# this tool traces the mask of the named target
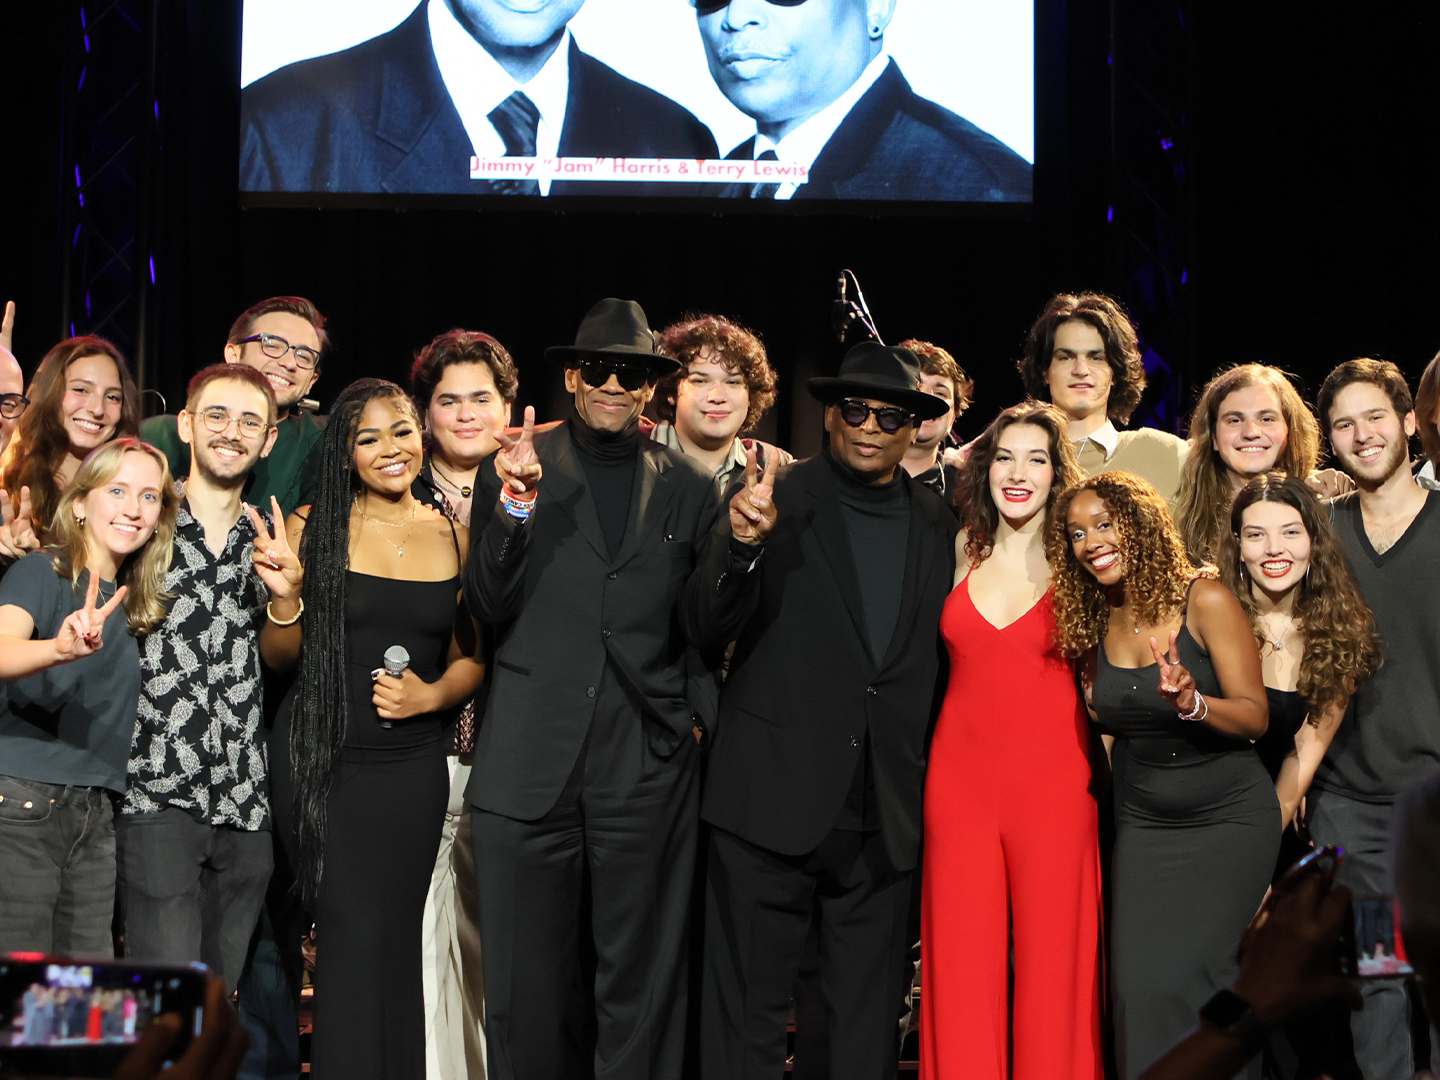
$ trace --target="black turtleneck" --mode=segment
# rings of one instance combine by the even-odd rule
[[[872,654],[877,665],[883,660],[898,622],[903,590],[910,515],[909,498],[899,467],[889,483],[865,483],[827,453],[826,458],[833,471],[851,545]]]
[[[609,554],[613,558],[620,549],[627,526],[639,446],[638,416],[630,426],[619,432],[598,431],[585,422],[577,412],[569,420],[570,433],[591,490]]]

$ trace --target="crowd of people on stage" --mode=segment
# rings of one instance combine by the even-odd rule
[[[759,336],[728,318],[701,314],[655,331],[636,302],[604,299],[524,377],[563,384],[574,408],[545,422],[514,414],[523,367],[488,333],[452,329],[418,350],[407,383],[362,378],[339,390],[326,417],[309,401],[330,347],[324,317],[308,299],[271,297],[239,315],[221,352],[190,379],[183,410],[146,419],[124,356],[100,337],[73,337],[51,348],[26,380],[0,329],[0,950],[206,963],[237,992],[252,1047],[241,1076],[297,1077],[301,969],[315,967],[311,1073],[321,1079],[779,1076],[793,1044],[798,1075],[889,1077],[917,1009],[921,1075],[932,1078],[1410,1077],[1427,1050],[1419,999],[1402,979],[1365,979],[1358,998],[1331,963],[1348,895],[1400,893],[1411,962],[1440,984],[1440,509],[1440,355],[1412,388],[1394,363],[1354,358],[1331,370],[1310,407],[1280,368],[1251,363],[1220,371],[1199,393],[1186,440],[1152,428],[1126,429],[1146,382],[1135,328],[1115,300],[1088,292],[1054,296],[1031,327],[1018,368],[1027,394],[962,446],[954,431],[975,386],[950,352],[928,341],[860,342],[808,390],[825,409],[822,452],[804,460],[750,435],[782,391]],[[1344,859],[1290,867],[1330,845]]]

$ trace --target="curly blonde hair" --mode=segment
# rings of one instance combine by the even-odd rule
[[[1333,527],[1316,498],[1300,479],[1277,470],[1252,479],[1235,497],[1230,516],[1230,530],[1223,536],[1218,558],[1221,580],[1234,592],[1251,621],[1258,644],[1263,648],[1269,641],[1260,628],[1257,607],[1240,558],[1239,535],[1245,510],[1259,502],[1281,503],[1296,510],[1311,541],[1310,567],[1296,590],[1293,612],[1297,623],[1305,637],[1305,651],[1301,662],[1298,689],[1309,709],[1308,722],[1318,725],[1319,715],[1332,706],[1345,703],[1359,684],[1374,676],[1383,659],[1373,615],[1353,579]]]
[[[1069,539],[1067,517],[1072,500],[1083,491],[1094,491],[1110,512],[1123,564],[1127,592],[1133,599],[1139,619],[1148,625],[1159,625],[1174,617],[1185,605],[1189,586],[1196,576],[1216,577],[1213,566],[1196,570],[1189,561],[1183,541],[1159,492],[1147,481],[1131,473],[1110,470],[1071,486],[1061,494],[1049,517],[1046,540],[1047,555],[1052,568],[1057,649],[1066,657],[1077,658],[1104,639],[1111,606],[1092,573],[1078,562]]]

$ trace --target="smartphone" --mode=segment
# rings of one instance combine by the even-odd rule
[[[1415,971],[1408,960],[1401,931],[1398,905],[1393,897],[1375,894],[1354,896],[1352,903],[1352,919],[1347,923],[1348,934],[1342,935],[1341,974],[1355,978],[1401,978],[1413,976]]]
[[[31,1078],[110,1077],[148,1026],[164,1013],[177,1013],[183,1020],[182,1032],[170,1052],[177,1059],[201,1027],[208,975],[205,965],[164,965],[49,957],[36,953],[0,954],[0,1076]]]

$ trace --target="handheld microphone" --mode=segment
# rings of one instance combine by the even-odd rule
[[[386,650],[383,658],[385,672],[393,677],[398,677],[409,667],[410,655],[404,647],[399,645],[393,645]]]
[[[393,645],[385,651],[383,658],[383,669],[385,673],[393,677],[398,677],[409,667],[410,657],[408,652],[403,646]],[[381,719],[380,724],[383,729],[390,729],[394,726],[392,721]],[[374,675],[378,677],[378,670]]]

